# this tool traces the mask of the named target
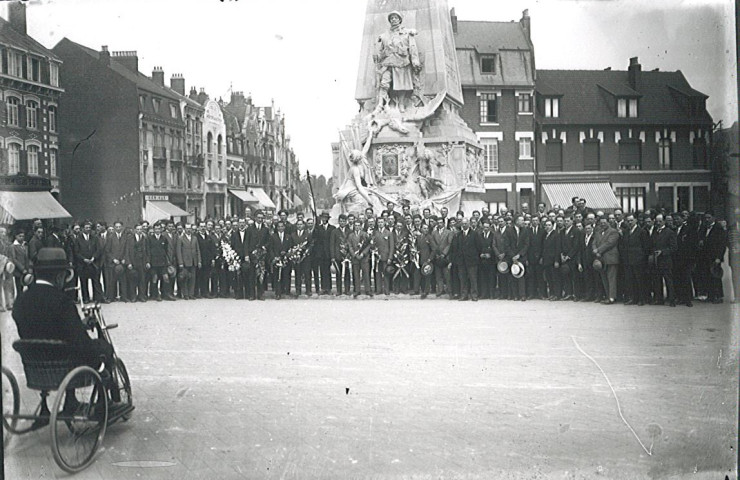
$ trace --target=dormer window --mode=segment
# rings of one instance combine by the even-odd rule
[[[159,110],[161,102],[159,99],[154,98],[153,100],[152,98],[154,111],[156,113],[159,113]]]
[[[172,118],[175,119],[177,118],[177,106],[174,104],[170,104],[170,113]]]
[[[559,118],[559,98],[555,97],[544,97],[545,111],[545,117],[554,118]]]
[[[492,75],[496,73],[496,55],[485,55],[481,57],[480,63],[481,69],[481,74]]]
[[[635,98],[619,98],[617,102],[617,110],[618,118],[637,118],[638,114],[638,100]]]

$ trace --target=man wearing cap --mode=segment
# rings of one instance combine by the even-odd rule
[[[93,339],[88,336],[86,328],[79,316],[74,300],[64,293],[66,279],[72,274],[65,251],[60,248],[43,248],[39,251],[35,267],[35,282],[30,285],[27,290],[18,296],[12,314],[16,324],[18,333],[21,339],[37,339],[60,340],[80,348],[75,349],[76,360],[96,369],[100,364],[100,357],[103,356],[108,376],[113,365],[113,348],[103,338]],[[112,402],[120,402],[120,393],[114,388],[110,390]],[[73,407],[70,403],[74,396],[68,394],[65,400],[65,409]],[[48,414],[48,407],[42,405],[41,415]]]

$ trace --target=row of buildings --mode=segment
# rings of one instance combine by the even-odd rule
[[[171,217],[191,220],[242,214],[246,208],[291,209],[301,206],[296,187],[299,180],[298,162],[287,135],[285,116],[272,105],[259,107],[241,92],[232,92],[228,103],[210,98],[203,89],[187,88],[182,74],[173,74],[167,85],[163,68],[155,66],[150,77],[140,72],[136,51],[111,51],[104,45],[98,51],[64,38],[51,51],[27,35],[25,4],[16,2],[9,4],[9,20],[0,19],[0,85],[3,109],[0,139],[0,205],[6,221],[28,217],[64,216],[66,210],[76,218],[91,218],[110,221],[120,219],[129,225],[143,218],[151,221]],[[34,196],[33,206],[28,206],[29,194]]]
[[[539,201],[567,206],[574,195],[584,196],[592,207],[607,207],[616,204],[629,211],[660,207],[670,210],[704,210],[709,208],[712,173],[711,154],[713,122],[706,109],[706,95],[693,89],[681,72],[644,71],[637,58],[630,58],[627,70],[537,70],[535,64],[535,52],[531,37],[531,19],[526,9],[518,22],[460,21],[452,9],[451,19],[464,98],[462,116],[477,135],[485,153],[485,193],[483,199],[494,212],[504,205],[512,206]]]

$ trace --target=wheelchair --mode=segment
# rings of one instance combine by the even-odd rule
[[[80,360],[81,351],[79,347],[57,340],[26,339],[14,342],[13,347],[21,356],[28,388],[40,391],[40,402],[32,414],[20,414],[20,392],[17,380],[9,369],[2,367],[3,440],[6,446],[12,434],[22,434],[37,430],[49,424],[53,457],[59,467],[69,473],[79,472],[91,464],[109,426],[119,421],[128,421],[134,408],[132,400],[130,380],[124,363],[113,351],[113,364],[95,369]],[[112,346],[109,330],[116,328],[117,324],[106,325],[99,304],[82,305],[83,316],[88,329],[95,331],[98,338],[103,338]],[[56,391],[51,408],[47,406],[46,400],[51,391]],[[110,409],[111,398],[117,400],[117,408]]]

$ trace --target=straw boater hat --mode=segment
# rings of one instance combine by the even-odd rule
[[[509,269],[509,266],[507,262],[502,260],[503,261],[498,262],[497,267],[498,271],[503,274],[503,273],[507,273]]]
[[[525,273],[525,269],[524,265],[517,261],[512,263],[511,268],[511,272],[513,277],[519,279],[523,277]]]

